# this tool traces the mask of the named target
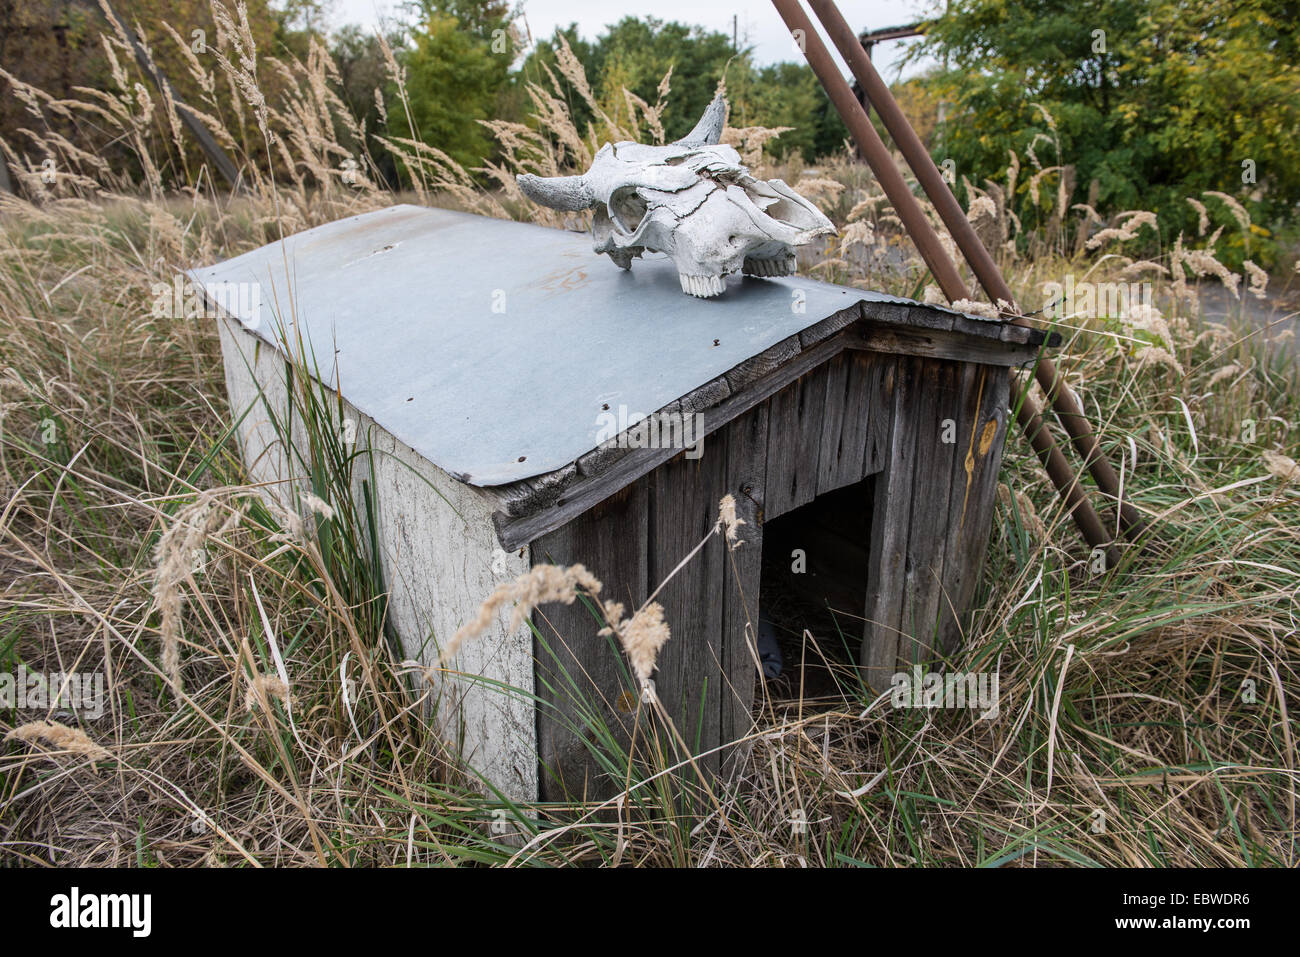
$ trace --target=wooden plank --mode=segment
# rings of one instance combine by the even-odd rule
[[[980,575],[991,529],[1001,457],[1007,431],[1009,390],[1009,372],[1004,368],[971,364],[963,372],[961,391],[962,404],[958,423],[959,443],[954,457],[948,518],[943,598],[939,628],[940,647],[948,655],[959,646]]]
[[[507,515],[516,516],[532,513],[557,501],[565,490],[578,478],[578,464],[572,463],[563,468],[531,478],[497,487],[497,495],[501,508]]]
[[[852,327],[846,334],[845,347],[902,355],[909,355],[1010,366],[1023,364],[1036,360],[1038,353],[1037,347],[1012,343],[1003,343],[997,338],[979,338],[961,333],[905,327],[889,327],[865,322]]]
[[[724,756],[717,748],[747,735],[757,663],[753,646],[761,568],[761,517],[768,425],[766,404],[735,420],[713,438],[703,459],[689,459],[681,454],[570,523],[538,539],[531,547],[535,562],[583,563],[607,584],[605,597],[622,601],[631,614],[716,524],[720,498],[730,491],[746,524],[740,531],[745,544],[730,552],[719,537],[714,538],[660,590],[655,600],[661,604],[673,636],[661,652],[655,677],[656,691],[682,737],[695,753],[713,752],[696,762],[707,775],[721,772]],[[579,731],[584,710],[597,714],[624,748],[632,737],[627,709],[636,707],[618,649],[595,634],[600,624],[577,602],[572,606],[546,606],[533,614],[544,640],[537,641],[538,751],[542,766],[539,789],[543,800],[607,798],[618,790],[616,781],[604,779]],[[669,746],[670,736],[659,734],[672,761],[685,759]],[[652,739],[640,737],[639,750]],[[628,582],[641,583],[634,592]]]
[[[582,601],[567,605],[550,604],[534,611],[533,619],[541,637],[535,637],[539,791],[542,801],[606,798],[621,788],[607,776],[588,745],[601,736],[591,729],[603,723],[624,751],[629,746],[636,693],[615,640],[597,635],[601,625]],[[629,614],[647,599],[649,582],[648,491],[646,480],[638,480],[586,512],[577,519],[537,540],[532,547],[532,563],[583,564],[605,584],[601,598],[621,601]]]
[[[849,373],[846,354],[841,353],[826,363],[817,373],[825,382],[824,411],[820,425],[819,456],[816,462],[816,494],[835,488],[843,470],[842,461],[843,450],[841,441],[846,432],[851,436],[859,432],[860,424],[849,420],[846,407]],[[849,469],[854,472],[861,471],[861,453]]]
[[[762,352],[744,361],[725,373],[725,378],[731,392],[739,392],[787,363],[799,353],[802,348],[798,334],[788,337]]]
[[[903,357],[886,376],[882,390],[890,395],[890,440],[883,468],[876,480],[872,521],[871,558],[868,570],[866,617],[861,661],[866,682],[877,692],[887,687],[898,668],[899,633],[901,629],[907,543],[915,478],[916,432],[910,428],[908,409],[916,397],[918,361]]]
[[[725,375],[710,381],[681,397],[680,402],[681,410],[685,413],[701,412],[718,405],[732,394]]]
[[[913,312],[906,301],[892,302],[865,301],[860,304],[863,318],[873,323],[896,324],[907,324]]]
[[[1040,341],[1046,337],[1046,333],[1041,333],[1031,327],[1017,325],[1010,323],[1002,323],[999,333],[1000,341],[1017,344],[1028,344],[1035,339],[1035,333]]]
[[[996,320],[975,318],[970,316],[959,314],[955,319],[952,330],[978,339],[1006,342],[1001,335],[1004,324]]]
[[[538,794],[533,636],[527,626],[508,631],[508,615],[496,615],[482,635],[463,643],[444,669],[436,667],[440,651],[460,627],[475,619],[482,602],[497,586],[526,572],[531,562],[526,552],[502,554],[494,538],[488,504],[344,400],[341,419],[355,422],[356,458],[351,477],[353,500],[373,502],[373,520],[366,535],[377,555],[387,596],[386,627],[400,639],[404,656],[433,667],[428,684],[431,726],[440,739],[452,742],[467,764],[510,800],[533,802]]]
[[[660,589],[657,597],[673,636],[660,652],[655,680],[657,692],[668,714],[693,754],[709,751],[722,742],[721,701],[724,692],[723,603],[718,589],[723,581],[726,549],[720,537],[715,537],[669,580],[669,575],[717,523],[719,502],[726,492],[727,444],[725,431],[713,436],[711,445],[700,459],[675,458],[648,475],[649,491],[650,589]],[[716,774],[720,768],[720,755],[716,753],[699,758],[698,765],[706,774]],[[660,736],[671,761],[683,761],[687,756],[677,752],[667,735]]]
[[[737,515],[747,523],[737,533],[744,544],[726,553],[721,598],[723,617],[723,658],[725,685],[719,698],[721,710],[719,723],[721,743],[740,740],[748,734],[752,725],[751,710],[757,673],[760,667],[756,643],[759,618],[759,594],[761,579],[768,425],[768,404],[764,403],[727,425],[726,447],[727,451],[726,486],[737,502]],[[725,773],[740,761],[742,753],[733,750],[723,755],[722,767]]]
[[[882,470],[888,454],[893,413],[892,378],[897,362],[894,356],[855,351],[851,354],[861,366],[864,392],[863,400],[867,424],[863,436],[864,449],[863,475],[872,475]]]
[[[880,372],[880,359],[873,354],[855,350],[847,350],[826,365],[827,383],[826,414],[821,442],[818,487],[818,495],[858,482],[866,475],[878,470],[887,430],[873,429],[883,418],[876,406]],[[872,437],[876,438],[876,454],[868,455]]]
[[[976,414],[983,401],[982,392],[988,367],[965,362],[960,368],[958,387],[958,404],[956,417],[957,441],[949,482],[950,488],[947,520],[944,532],[945,563],[940,601],[938,630],[939,648],[946,654],[958,646],[964,626],[960,592],[971,571],[962,564],[957,543],[962,513],[966,503],[966,478],[964,463],[973,435],[978,429]]]
[[[817,490],[817,469],[822,431],[821,421],[826,409],[826,386],[824,373],[805,375],[773,397],[769,403],[769,411],[765,510],[768,518],[775,518],[813,500]]]
[[[910,304],[904,306],[904,315],[898,321],[902,324],[908,325],[923,329],[947,331],[953,329],[958,314],[950,309],[923,304]],[[876,318],[870,313],[866,312],[868,319]]]
[[[803,348],[809,348],[833,336],[862,318],[864,303],[855,303],[853,306],[835,313],[824,320],[799,333],[800,342]],[[880,306],[886,311],[901,308],[891,304],[875,303],[871,305]],[[888,311],[889,316],[896,314]]]
[[[899,658],[908,663],[928,662],[937,643],[936,630],[943,585],[945,550],[949,518],[949,496],[959,438],[957,429],[959,396],[957,390],[962,364],[929,359],[919,361],[918,393],[908,412],[909,427],[916,435],[915,481],[908,537]]]
[[[627,448],[620,448],[614,445],[595,448],[581,456],[576,463],[580,479],[591,479],[610,471],[616,463],[633,451]],[[510,514],[508,507],[503,511],[506,516]]]

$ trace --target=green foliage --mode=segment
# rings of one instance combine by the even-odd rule
[[[806,63],[783,62],[756,68],[747,60],[733,64],[727,77],[732,111],[730,121],[733,126],[793,127],[790,131],[769,142],[767,152],[780,161],[798,153],[805,161],[812,162],[837,150],[846,136],[845,128],[811,69]]]
[[[592,82],[597,83],[598,79],[592,71],[594,62],[593,44],[579,37],[576,23],[572,23],[566,28],[557,28],[550,39],[539,39],[533,50],[523,61],[517,75],[517,85],[535,84],[551,90],[551,77],[555,76],[567,107],[579,131],[585,131],[594,118],[592,112],[583,99],[562,76],[558,68],[557,50],[562,38],[583,66]]]
[[[838,148],[844,134],[842,125],[810,68],[804,63],[787,62],[758,67],[753,63],[751,49],[735,50],[727,34],[650,18],[625,17],[591,43],[579,38],[576,23],[538,44],[519,70],[520,80],[548,85],[547,68],[556,73],[558,36],[562,36],[582,65],[597,98],[611,117],[620,122],[626,115],[622,87],[653,104],[658,98],[658,85],[671,68],[671,92],[663,120],[668,140],[687,134],[712,99],[719,79],[726,78],[732,126],[786,126],[794,129],[768,144],[770,154],[781,160],[796,152],[809,162]],[[562,77],[560,84],[579,129],[585,131],[592,118],[590,110]]]
[[[516,50],[509,28],[511,15],[506,5],[490,0],[425,0],[420,26],[413,30],[413,47],[406,52],[405,63],[411,115],[409,124],[404,110],[394,108],[391,119],[399,134],[434,145],[466,168],[479,167],[493,152],[492,140],[479,120],[497,116],[497,104],[511,83],[510,67]]]
[[[665,23],[654,18],[625,17],[603,34],[593,48],[590,75],[600,78],[603,95],[615,94],[623,86],[649,102],[655,102],[657,86],[670,66],[673,71],[671,100],[664,116],[666,137],[671,140],[688,133],[713,97],[718,79],[734,54],[731,39],[724,34],[674,22]]]
[[[1156,208],[1165,233],[1191,227],[1195,215],[1183,199],[1217,189],[1243,200],[1257,218],[1274,223],[1293,218],[1300,190],[1300,68],[1296,62],[1298,5],[1292,0],[1199,0],[1195,4],[1168,0],[956,0],[930,29],[926,48],[946,63],[928,82],[951,107],[934,149],[939,158],[952,158],[972,182],[1001,174],[1012,150],[1023,156],[1033,146],[1044,165],[1073,162],[1080,185],[1097,179],[1099,205],[1108,210]],[[1251,181],[1242,163],[1252,160],[1258,181]],[[1055,121],[1054,131],[1036,106],[1040,104]],[[1059,142],[1059,154],[1042,137]]]
[[[628,113],[622,94],[623,87],[652,104],[658,100],[658,86],[667,72],[672,69],[672,93],[664,117],[665,132],[669,141],[689,132],[714,95],[715,88],[730,60],[736,56],[730,36],[677,22],[629,16],[612,25],[591,44],[578,39],[575,24],[556,32],[565,38],[584,69],[598,101],[616,123]],[[558,37],[540,41],[522,66],[521,77],[536,83],[545,80],[545,67],[555,70]],[[585,105],[574,112],[581,131],[592,117]],[[571,106],[578,106],[581,101],[565,84]]]
[[[384,133],[384,118],[376,101],[376,92],[382,96],[389,79],[380,39],[373,33],[349,24],[333,34],[330,53],[338,72],[340,97],[367,135],[367,142],[360,142],[346,129],[338,129],[339,140],[355,154],[369,151],[379,174],[390,187],[398,184],[395,160],[391,154],[371,138],[374,133]],[[388,41],[391,47],[400,46],[400,38],[393,36]],[[385,110],[395,108],[401,113],[400,105],[384,102]]]

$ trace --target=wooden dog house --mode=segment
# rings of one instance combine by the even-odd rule
[[[253,477],[289,502],[306,482],[268,419],[288,402],[286,342],[301,338],[322,361],[321,381],[340,391],[368,466],[355,479],[376,502],[375,536],[389,593],[389,620],[410,656],[428,662],[497,585],[540,563],[583,563],[605,583],[604,595],[636,608],[717,522],[719,500],[730,492],[746,525],[736,551],[716,536],[658,595],[673,636],[660,655],[655,686],[682,734],[716,768],[720,747],[748,732],[757,671],[754,635],[763,602],[765,529],[783,558],[796,548],[836,600],[854,602],[867,681],[880,689],[896,671],[956,646],[986,548],[1008,412],[1009,368],[1034,361],[1046,335],[1035,330],[797,276],[781,280],[731,279],[725,295],[709,301],[684,296],[670,261],[646,261],[623,273],[592,253],[588,236],[435,209],[399,206],[322,226],[190,275],[219,307],[235,301],[222,284],[255,284],[255,294],[219,311],[227,383],[244,458]],[[532,632],[507,633],[505,614],[492,631],[464,646],[439,690],[441,729],[495,788],[518,801],[600,792],[578,710],[595,700],[613,726],[626,718],[626,670],[590,609],[579,603],[539,607]],[[653,442],[648,422],[676,424],[676,439]],[[611,421],[625,431],[608,443]]]

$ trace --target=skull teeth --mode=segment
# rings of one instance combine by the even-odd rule
[[[709,298],[722,294],[725,290],[725,281],[721,275],[692,276],[679,273],[679,279],[683,292],[701,298]]]
[[[742,271],[745,275],[757,277],[774,277],[794,275],[796,265],[794,256],[763,259],[746,258],[743,264]]]

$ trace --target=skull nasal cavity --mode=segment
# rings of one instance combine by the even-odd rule
[[[619,227],[628,232],[634,231],[640,223],[646,212],[647,204],[639,195],[634,187],[623,187],[614,191],[609,201],[608,205],[611,218]]]

